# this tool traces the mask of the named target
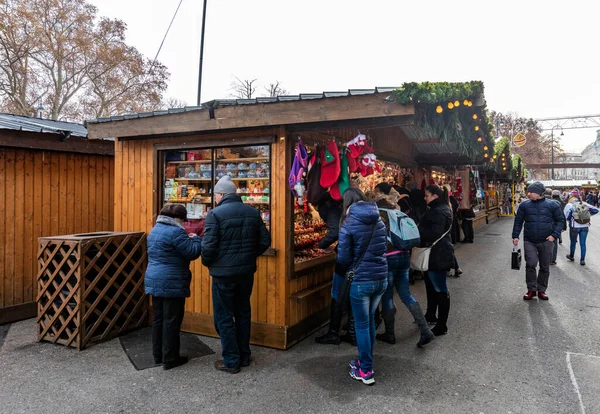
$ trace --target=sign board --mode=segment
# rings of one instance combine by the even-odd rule
[[[514,138],[513,141],[514,145],[518,147],[521,147],[526,144],[527,139],[526,139],[525,135],[521,134],[517,134]]]

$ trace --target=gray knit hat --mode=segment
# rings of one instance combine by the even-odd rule
[[[236,194],[237,188],[233,182],[232,181],[230,176],[226,175],[225,175],[217,182],[214,189],[214,193],[219,194]]]
[[[545,188],[543,184],[541,182],[537,181],[530,184],[527,188],[527,192],[540,194],[538,195],[543,196],[545,192]]]

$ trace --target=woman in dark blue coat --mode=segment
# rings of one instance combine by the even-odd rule
[[[153,312],[152,334],[153,356],[156,364],[162,363],[165,370],[173,368],[184,364],[188,361],[187,357],[180,356],[180,329],[184,314],[185,298],[190,296],[191,273],[189,267],[191,261],[197,259],[201,253],[201,238],[192,234],[188,236],[181,223],[187,219],[187,209],[181,204],[166,204],[160,212],[156,224],[149,234],[147,239],[148,249],[148,264],[145,275],[145,293],[152,296]]]
[[[350,188],[343,193],[343,207],[338,246],[338,261],[342,267],[348,271],[354,271],[355,275],[350,288],[350,300],[355,322],[356,339],[359,353],[359,358],[350,362],[351,369],[350,374],[354,379],[359,380],[368,385],[375,383],[372,366],[373,350],[376,331],[374,319],[374,313],[387,287],[387,261],[385,255],[387,248],[387,242],[385,225],[380,218],[379,212],[376,204],[372,202],[364,202],[365,196],[358,188]]]

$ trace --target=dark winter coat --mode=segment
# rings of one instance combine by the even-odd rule
[[[558,240],[564,225],[564,217],[560,206],[556,201],[544,198],[536,200],[527,200],[520,204],[515,217],[512,235],[513,240],[518,238],[524,225],[524,240],[533,243],[543,243],[551,235]]]
[[[342,213],[342,207],[340,203],[331,199],[320,204],[317,209],[321,218],[327,225],[328,230],[326,234],[318,243],[319,248],[325,249],[338,240],[339,230],[339,225]]]
[[[410,204],[412,209],[411,212],[410,217],[418,224],[425,213],[427,209],[427,205],[425,199],[425,192],[419,189],[414,189],[410,191]]]
[[[453,215],[447,203],[438,198],[430,202],[427,210],[423,216],[419,225],[421,244],[422,247],[430,246],[451,228],[453,220]],[[446,271],[454,267],[455,262],[454,253],[450,232],[448,232],[431,250],[429,265],[429,270],[438,271]]]
[[[236,277],[253,275],[256,271],[256,259],[270,247],[270,235],[258,211],[252,207],[243,203],[240,196],[234,194],[230,194],[225,196],[215,208],[209,212],[206,218],[204,234],[202,241],[202,263],[209,268],[210,275],[214,277]]]
[[[378,209],[376,204],[371,202],[359,202],[350,206],[349,213],[340,229],[338,245],[338,260],[345,269],[354,269],[358,263],[354,282],[363,282],[387,279],[387,261],[385,256],[387,241],[385,225],[380,218]],[[358,262],[365,251],[365,253],[359,264]]]
[[[175,298],[182,298],[190,296],[191,273],[189,267],[191,261],[197,259],[201,253],[201,238],[197,236],[190,238],[182,227],[175,219],[159,215],[156,224],[147,237],[148,261],[144,281],[146,294],[158,297]]]

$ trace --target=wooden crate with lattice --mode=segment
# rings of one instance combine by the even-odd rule
[[[146,235],[142,232],[126,233],[106,232],[39,238],[38,258],[39,269],[37,277],[38,291],[37,301],[38,313],[37,319],[38,340],[61,344],[81,350],[95,343],[110,339],[147,323],[148,319],[148,303],[144,290],[144,274],[147,262]]]

